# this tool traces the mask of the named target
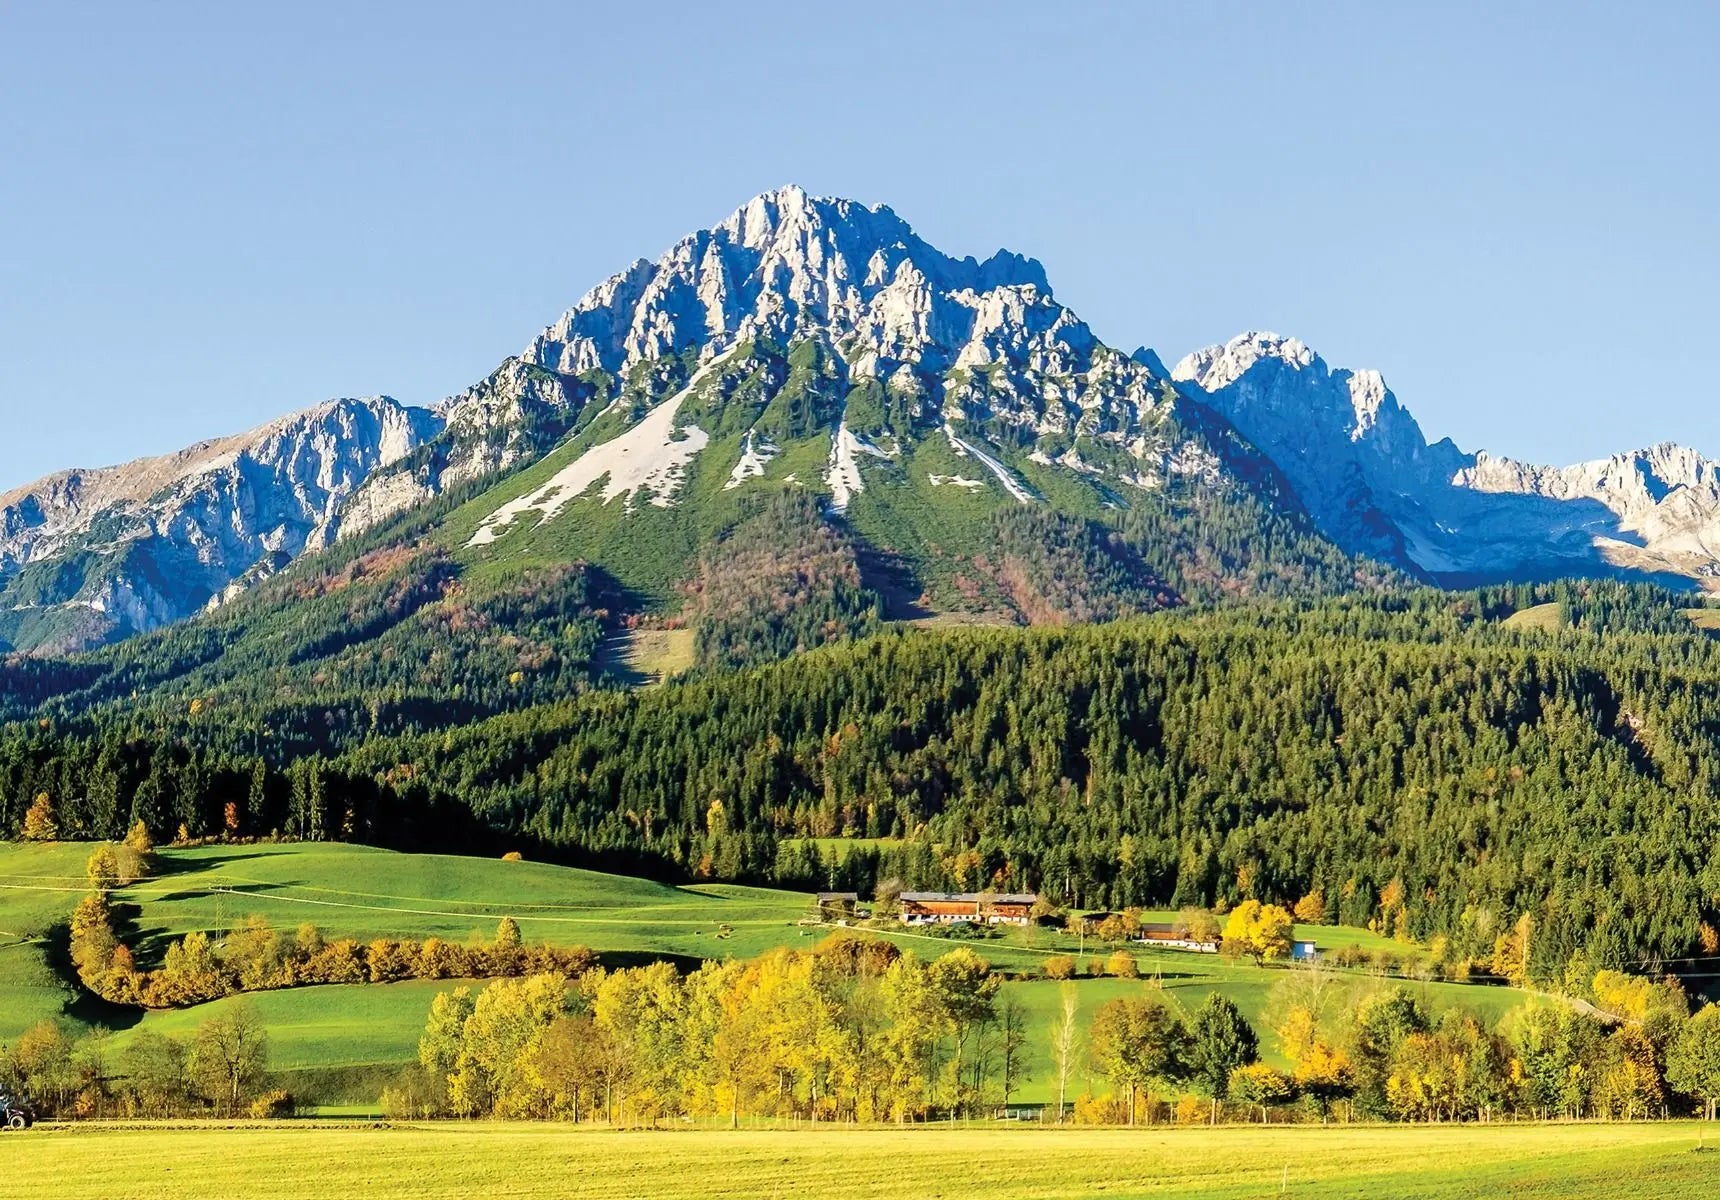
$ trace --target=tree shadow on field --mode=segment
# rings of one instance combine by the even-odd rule
[[[151,878],[164,878],[183,874],[217,872],[232,864],[252,860],[279,857],[257,851],[246,851],[226,854],[213,858],[195,858],[169,857],[163,854],[157,854],[152,865]]]
[[[62,1010],[66,1016],[86,1026],[106,1028],[111,1031],[129,1029],[143,1019],[143,1010],[111,1003],[89,991],[78,979],[70,954],[70,919],[57,922],[43,932],[44,959],[56,978],[66,983],[70,997]]]
[[[681,973],[685,974],[697,970],[706,960],[700,956],[639,950],[641,951],[603,951],[597,953],[597,959],[602,966],[610,970],[643,967],[659,961],[669,962]]]

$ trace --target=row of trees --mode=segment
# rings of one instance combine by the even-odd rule
[[[44,1021],[24,1033],[11,1045],[0,1044],[0,1089],[29,1096],[42,1116],[92,1118],[115,1116],[162,1118],[204,1115],[272,1117],[292,1115],[293,1099],[286,1091],[269,1086],[267,1032],[254,1010],[241,1002],[202,1023],[189,1039],[150,1031],[137,1032],[116,1050],[113,1036],[102,1030],[74,1039],[56,1022]]]
[[[517,922],[503,917],[491,942],[462,944],[439,939],[328,939],[316,925],[307,922],[288,934],[277,930],[264,918],[254,914],[216,941],[203,931],[191,931],[168,945],[160,968],[140,968],[131,949],[117,936],[107,893],[97,890],[77,905],[70,924],[70,958],[81,982],[101,998],[121,1005],[161,1008],[195,1005],[233,994],[317,984],[389,983],[409,979],[487,978],[556,972],[573,977],[589,969],[597,959],[587,948],[523,944]]]
[[[806,953],[781,950],[749,962],[708,963],[684,977],[666,963],[585,974],[572,984],[559,975],[500,981],[475,994],[464,988],[436,997],[420,1049],[420,1067],[384,1097],[385,1107],[398,1112],[640,1122],[683,1113],[739,1118],[758,1113],[814,1120],[910,1120],[934,1111],[977,1113],[997,1092],[1005,1101],[1024,1078],[1028,1029],[1025,1009],[999,995],[1001,980],[979,956],[962,947],[928,964],[881,941],[840,937]]]
[[[1212,993],[1192,1016],[1151,985],[1104,1003],[1083,1023],[1077,983],[1065,983],[1049,1028],[1038,1023],[975,953],[963,947],[926,963],[885,943],[841,935],[808,952],[779,950],[751,962],[710,963],[683,977],[666,963],[566,977],[547,974],[443,993],[433,1003],[416,1067],[387,1091],[383,1104],[397,1116],[457,1115],[647,1123],[670,1116],[900,1122],[947,1115],[977,1115],[1010,1103],[1035,1068],[1047,1070],[1053,1117],[1131,1124],[1171,1111],[1181,1120],[1267,1116],[1299,1100],[1310,1115],[1429,1121],[1596,1116],[1635,1119],[1713,1111],[1720,1098],[1720,1005],[1692,1015],[1678,985],[1604,974],[1594,987],[1630,1015],[1608,1021],[1564,1004],[1525,1006],[1493,1028],[1461,1009],[1435,1017],[1401,985],[1341,1006],[1332,976],[1316,969],[1289,973],[1290,994],[1271,1030],[1283,1071],[1263,1061],[1263,1036],[1224,994]]]

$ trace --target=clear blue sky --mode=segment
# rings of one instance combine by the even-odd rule
[[[1002,245],[1042,259],[1059,296],[1116,346],[1153,345],[1168,359],[1251,327],[1298,334],[1335,364],[1378,367],[1433,438],[1559,463],[1672,438],[1720,456],[1720,398],[1712,382],[1720,259],[1719,9],[1711,5],[1188,4],[455,4],[8,4],[0,12],[0,488],[62,466],[106,463],[241,429],[327,397],[381,392],[427,404],[481,377],[601,278],[780,183],[890,205],[946,251],[983,255]]]

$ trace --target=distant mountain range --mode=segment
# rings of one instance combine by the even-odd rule
[[[224,604],[304,555],[436,508],[427,534],[467,571],[586,561],[611,574],[632,604],[669,608],[695,601],[726,540],[773,495],[806,500],[889,610],[999,614],[1013,620],[1078,619],[1183,599],[1387,586],[1401,578],[1451,585],[1572,575],[1651,575],[1693,586],[1720,574],[1720,467],[1672,444],[1557,470],[1429,442],[1376,371],[1333,370],[1299,340],[1254,332],[1187,356],[1169,371],[1152,351],[1109,348],[1054,297],[1040,264],[1003,250],[984,261],[953,258],[924,242],[892,211],[785,188],[756,197],[722,222],[603,282],[483,381],[427,410],[380,397],[329,402],[248,433],[119,467],[62,472],[0,496],[0,647],[55,654],[126,638]]]

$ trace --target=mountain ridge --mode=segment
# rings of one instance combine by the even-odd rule
[[[996,505],[1042,506],[1117,526],[1143,505],[1194,513],[1211,495],[1313,530],[1347,554],[1443,583],[1580,574],[1643,574],[1701,582],[1720,577],[1720,466],[1675,442],[1568,467],[1544,467],[1428,439],[1377,371],[1332,368],[1300,340],[1253,331],[1187,355],[1171,369],[1145,345],[1128,355],[1104,343],[1054,294],[1040,262],[1008,250],[957,259],[924,241],[889,207],[813,195],[793,185],[756,196],[720,221],[598,283],[483,380],[426,408],[379,398],[329,401],[243,433],[115,467],[58,472],[0,496],[0,643],[55,652],[118,639],[194,615],[337,539],[358,537],[456,488],[500,484],[556,452],[569,461],[537,487],[541,504],[501,493],[482,523],[507,509],[528,519],[477,524],[463,549],[529,542],[567,510],[588,526],[612,523],[602,504],[619,497],[630,520],[691,502],[717,513],[679,531],[647,589],[666,596],[676,560],[690,571],[701,543],[741,516],[748,495],[798,487],[823,495],[826,512],[884,548],[958,579],[948,546]],[[596,542],[559,534],[561,548],[601,550]]]
[[[1563,467],[1541,466],[1484,451],[1465,453],[1448,438],[1431,443],[1377,372],[1334,369],[1297,339],[1253,331],[1185,357],[1171,372],[1181,386],[1203,397],[1285,470],[1319,522],[1347,549],[1383,556],[1436,582],[1458,583],[1618,571],[1706,580],[1720,572],[1720,466],[1690,448],[1671,442]]]

